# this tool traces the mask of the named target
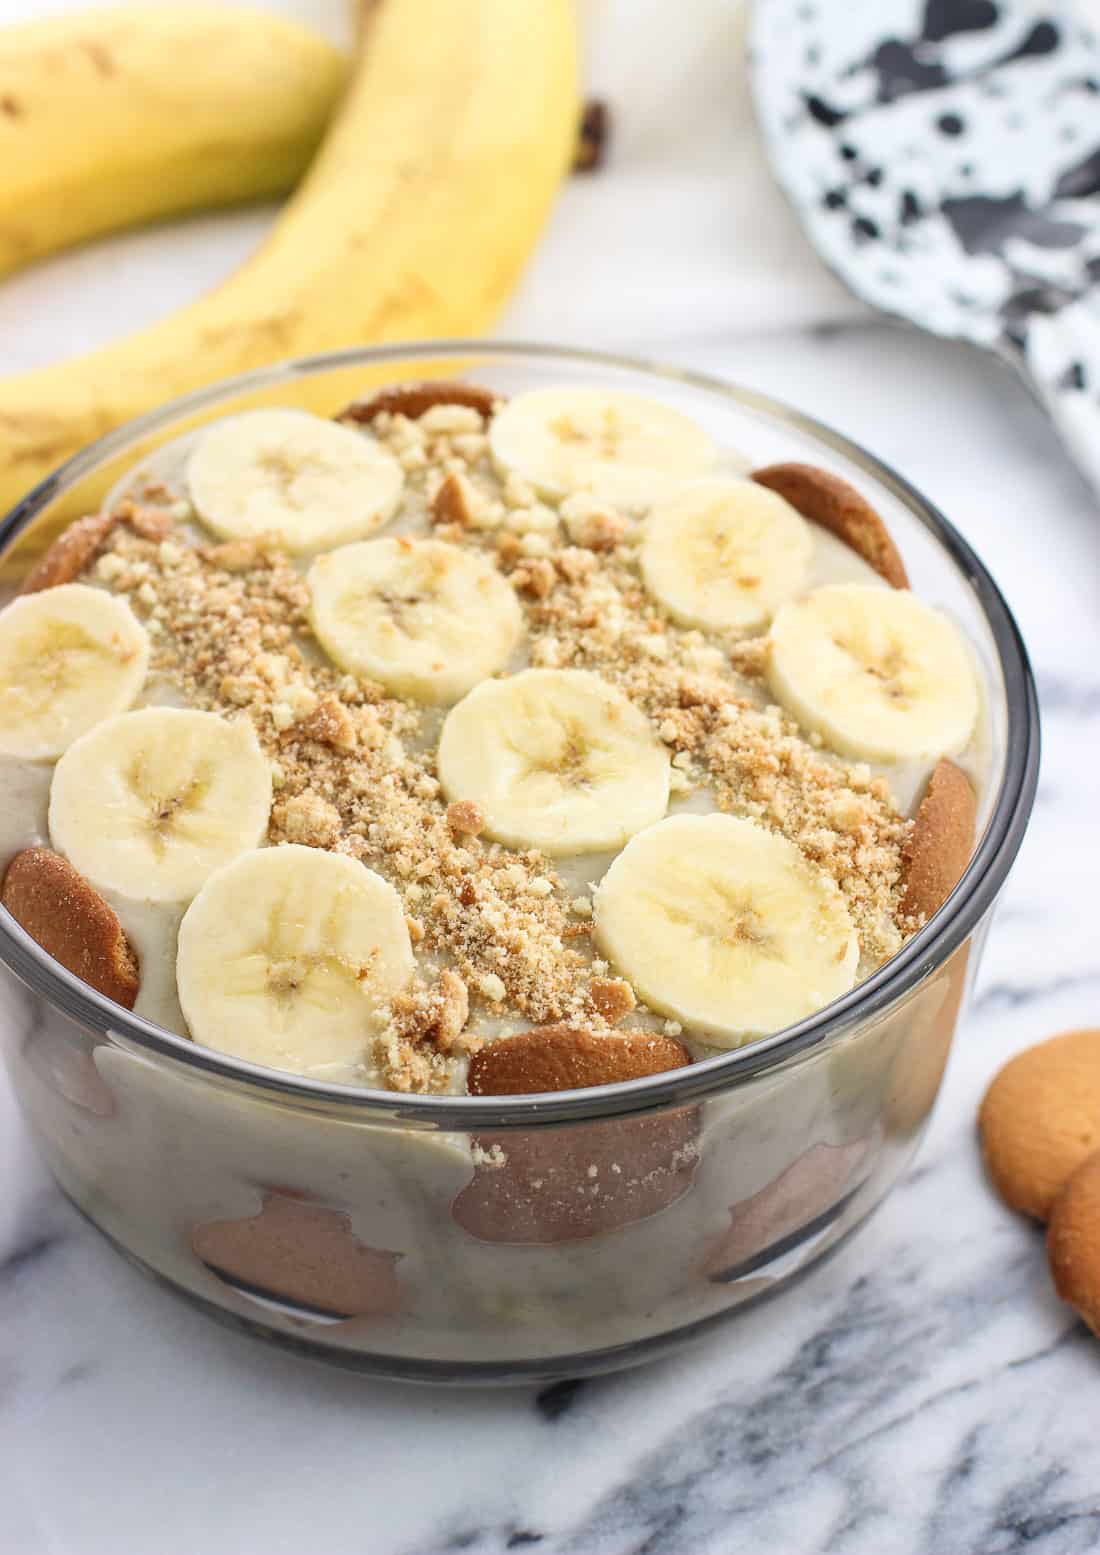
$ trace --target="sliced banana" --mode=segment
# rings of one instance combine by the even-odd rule
[[[305,1075],[341,1077],[337,1072],[362,1063],[369,1038],[377,1031],[387,1001],[404,987],[413,972],[413,954],[400,898],[391,885],[355,859],[299,845],[284,845],[244,854],[212,875],[184,914],[178,937],[177,975],[180,1003],[195,1041],[252,1062]]]
[[[807,862],[793,843],[747,819],[715,814],[671,816],[635,837],[611,865],[594,895],[596,943],[651,1008],[679,1020],[688,1032],[719,1046],[730,1047],[782,1029],[814,1012],[854,986],[859,954],[857,938],[842,894],[830,879]]]
[[[145,679],[149,654],[148,634],[125,601],[88,585],[69,583],[17,598],[0,613],[0,754],[32,760],[53,759],[100,720],[123,711],[134,701]]]
[[[492,459],[503,472],[514,474],[554,500],[573,492],[584,491],[608,503],[632,509],[645,508],[673,494],[684,482],[710,469],[718,455],[708,433],[684,415],[663,404],[627,392],[579,387],[543,388],[515,396],[495,417],[489,430]]]
[[[976,668],[968,645],[949,619],[907,590],[890,590],[871,585],[831,585],[781,608],[772,623],[768,675],[773,693],[800,724],[819,733],[830,747],[844,755],[887,763],[933,759],[961,751],[968,742],[980,711]]]
[[[272,798],[271,771],[247,720],[229,721],[213,713],[152,706],[105,721],[70,746],[56,767],[50,792],[49,827],[52,844],[94,885],[140,901],[187,902],[216,868],[244,850],[255,848],[265,835]]]
[[[485,817],[488,835],[516,848],[536,847],[551,855],[611,850],[665,814],[669,795],[669,757],[642,714],[613,686],[587,671],[531,669],[508,678],[484,682],[447,714],[438,749],[438,775],[448,799],[475,801]]]
[[[228,539],[273,535],[287,550],[296,553],[317,551],[366,536],[392,516],[400,497],[404,480],[401,464],[369,435],[293,408],[252,411],[220,421],[204,434],[188,460],[186,475],[191,502],[202,521],[220,537]]]
[[[645,586],[679,623],[688,627],[754,629],[765,626],[779,606],[805,588],[814,548],[808,524],[788,502],[750,480],[713,479],[693,484],[677,496],[657,507],[648,518],[640,560]]]
[[[394,693],[437,705],[455,702],[480,681],[506,666],[522,633],[522,613],[513,588],[490,562],[453,544],[403,537],[361,542],[328,553],[314,562],[307,576],[312,598],[312,622],[317,638],[334,661],[347,671],[376,679]]]

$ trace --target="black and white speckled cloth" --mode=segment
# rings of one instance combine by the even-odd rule
[[[938,334],[964,338],[1008,356],[1029,376],[1086,476],[1100,489],[1100,51],[1076,13],[1032,0],[756,0],[751,23],[751,70],[757,110],[775,172],[823,258],[861,298]]]

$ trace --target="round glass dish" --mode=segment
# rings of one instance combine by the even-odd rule
[[[15,1091],[44,1156],[70,1200],[124,1253],[212,1315],[292,1348],[385,1377],[458,1382],[529,1381],[614,1369],[672,1348],[791,1281],[859,1226],[908,1165],[933,1104],[990,912],[1020,844],[1035,792],[1039,742],[1037,703],[1024,649],[1009,611],[987,571],[949,522],[899,476],[836,432],[760,394],[686,372],[594,353],[457,341],[335,353],[249,374],[180,400],[95,443],[40,486],[0,525],[0,597],[11,592],[54,533],[97,503],[127,468],[193,427],[249,405],[289,405],[329,414],[384,382],[435,375],[468,376],[505,394],[563,381],[628,389],[664,400],[702,423],[721,446],[743,450],[755,464],[797,459],[827,466],[856,484],[879,509],[902,551],[917,594],[951,613],[975,646],[985,683],[990,741],[977,847],[966,874],[942,910],[893,958],[845,997],[785,1032],[671,1074],[595,1090],[496,1099],[404,1096],[303,1080],[219,1055],[125,1012],[58,966],[0,908],[0,1035]]]

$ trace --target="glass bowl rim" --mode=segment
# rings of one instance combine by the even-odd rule
[[[495,1098],[442,1095],[415,1095],[328,1083],[262,1067],[196,1044],[120,1007],[58,964],[0,907],[0,961],[34,992],[96,1034],[215,1080],[259,1091],[275,1102],[326,1105],[361,1119],[439,1129],[505,1128],[609,1118],[693,1102],[741,1084],[834,1042],[917,986],[949,957],[992,907],[1021,843],[1036,791],[1039,755],[1039,707],[1027,653],[1010,609],[983,563],[942,512],[899,474],[854,441],[814,418],[764,393],[702,373],[639,357],[542,342],[449,338],[329,351],[255,369],[200,388],[125,423],[73,455],[27,494],[0,523],[0,550],[21,532],[41,510],[107,458],[123,453],[127,446],[223,399],[341,368],[457,357],[485,361],[508,356],[631,373],[661,382],[681,384],[789,425],[848,459],[893,494],[932,534],[970,587],[993,638],[1007,703],[1005,772],[983,835],[957,888],[930,921],[882,966],[839,999],[791,1027],[736,1049],[655,1076],[580,1090]]]

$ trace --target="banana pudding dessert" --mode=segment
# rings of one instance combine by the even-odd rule
[[[473,383],[399,383],[329,420],[298,409],[253,409],[170,443],[53,544],[0,615],[0,860],[3,907],[58,961],[105,996],[193,1042],[260,1065],[326,1081],[407,1092],[506,1095],[603,1084],[670,1070],[785,1029],[842,996],[899,950],[953,890],[973,850],[985,726],[975,653],[949,617],[911,592],[904,563],[878,513],[835,473],[798,463],[755,467],[669,405],[611,389],[541,387],[506,400]]]

